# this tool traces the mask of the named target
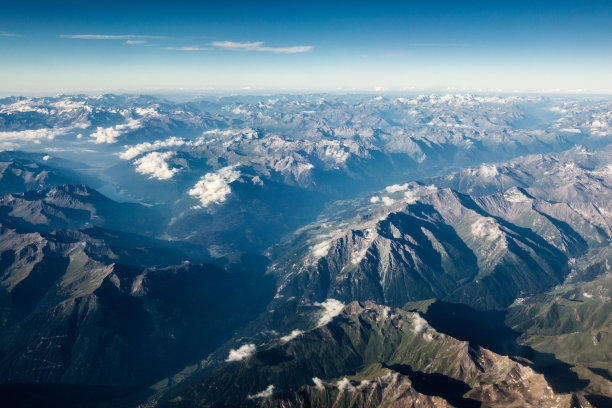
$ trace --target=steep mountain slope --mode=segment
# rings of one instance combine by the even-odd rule
[[[422,197],[417,203],[397,206],[395,210],[354,226],[347,232],[341,232],[331,239],[315,245],[304,254],[304,261],[298,262],[292,257],[271,266],[281,281],[278,296],[302,298],[317,301],[330,295],[345,301],[370,299],[397,307],[408,301],[437,297],[470,304],[480,308],[496,308],[508,306],[520,293],[535,293],[560,283],[569,271],[566,255],[532,231],[512,224],[487,212],[470,197],[447,190],[440,190]]]
[[[461,407],[494,406],[548,406],[569,405],[570,395],[555,393],[543,377],[521,363],[460,341],[436,331],[418,314],[376,305],[371,302],[360,304],[355,302],[332,313],[321,315],[318,328],[297,334],[292,338],[277,340],[262,346],[256,352],[254,344],[240,359],[215,369],[203,372],[194,378],[183,382],[158,402],[157,406],[179,407],[206,406],[402,406],[409,403],[420,407],[421,398],[425,406],[456,406]]]
[[[158,209],[132,203],[118,203],[107,198],[95,190],[83,185],[59,185],[49,189],[10,194],[0,197],[0,210],[8,222],[26,228],[49,232],[58,229],[69,229],[74,230],[89,226],[94,226],[152,236],[162,233],[165,221],[163,213]]]
[[[273,295],[270,280],[261,276],[262,269],[257,262],[229,264],[224,268],[207,264],[191,264],[185,259],[206,259],[189,246],[164,242],[126,232],[132,230],[148,232],[146,226],[160,221],[156,211],[140,205],[117,203],[84,186],[65,186],[3,197],[0,234],[0,382],[14,384],[39,382],[71,384],[66,390],[80,396],[85,390],[77,386],[108,386],[110,395],[133,392],[201,358],[224,342],[234,331],[256,316]],[[5,389],[8,399],[21,385]],[[90,224],[116,227],[124,230],[107,230]],[[152,218],[142,221],[130,217],[148,215]],[[82,228],[68,231],[56,227]],[[45,400],[42,404],[55,404],[55,400]]]

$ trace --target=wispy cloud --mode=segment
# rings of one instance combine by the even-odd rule
[[[145,40],[127,40],[125,43],[125,44],[130,45],[140,45],[145,44],[148,42]]]
[[[20,35],[14,33],[2,31],[0,31],[0,37],[20,37]]]
[[[306,52],[310,51],[315,47],[311,46],[302,46],[280,47],[272,47],[264,46],[264,42],[244,42],[246,43],[227,41],[214,41],[211,46],[223,49],[238,51],[250,51],[267,52],[289,54]]]
[[[177,51],[203,51],[210,50],[212,49],[207,47],[193,46],[183,46],[179,47],[167,47],[163,48],[166,50]]]
[[[462,47],[467,46],[467,44],[455,43],[411,43],[410,46],[417,47]]]
[[[168,37],[160,36],[138,35],[108,35],[88,34],[84,34],[68,35],[62,34],[64,35],[60,35],[60,38],[69,39],[74,39],[97,40],[130,40],[135,41],[150,39],[163,39]]]

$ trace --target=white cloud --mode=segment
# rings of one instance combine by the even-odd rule
[[[263,42],[246,42],[246,43],[227,41],[216,41],[211,44],[215,47],[228,50],[245,51],[251,51],[268,52],[289,54],[307,52],[313,49],[313,46],[302,46],[280,47],[265,47]]]
[[[300,330],[296,329],[289,334],[280,338],[281,341],[284,342],[288,342],[303,334],[304,332]]]
[[[407,182],[406,184],[401,185],[397,184],[388,186],[384,189],[389,193],[394,193],[407,190],[409,186],[409,185]]]
[[[240,177],[240,172],[234,168],[237,166],[229,166],[221,169],[214,173],[208,173],[200,179],[193,188],[189,190],[188,194],[199,199],[203,208],[213,203],[220,203],[226,200],[228,195],[231,194],[231,189],[229,184],[231,183]]]
[[[164,48],[165,50],[176,51],[203,51],[210,50],[212,49],[207,47],[193,46],[182,46],[178,47],[168,47]]]
[[[311,252],[314,257],[319,258],[326,256],[330,248],[330,244],[328,241],[324,241],[315,245],[311,248]]]
[[[52,158],[50,155],[47,155],[43,156],[42,160],[46,161]]]
[[[124,146],[125,150],[119,154],[119,157],[125,160],[130,160],[144,153],[154,151],[165,148],[178,147],[191,144],[190,142],[186,142],[184,139],[175,137],[174,136],[164,140],[160,141],[156,141],[152,143],[148,142],[142,143],[136,145],[128,146]]]
[[[351,383],[345,376],[344,378],[336,383],[337,389],[341,392],[345,391],[352,392],[356,389],[355,388]]]
[[[60,35],[60,38],[69,39],[76,39],[99,40],[116,40],[153,39],[162,39],[167,37],[161,36],[135,35],[108,35],[86,34],[79,34],[75,35]]]
[[[383,201],[384,205],[389,206],[393,205],[395,202],[395,200],[389,197],[385,196],[383,197],[382,198],[382,203]]]
[[[314,305],[324,308],[323,312],[318,321],[318,326],[322,326],[327,324],[333,320],[337,316],[341,313],[345,305],[341,301],[331,298],[321,303],[315,303]]]
[[[12,141],[19,142],[28,141],[53,140],[57,136],[62,135],[69,132],[72,128],[43,128],[41,129],[30,130],[14,131],[6,131],[0,132],[0,142],[7,142]]]
[[[480,217],[477,221],[473,223],[471,227],[471,231],[472,235],[476,238],[482,238],[488,241],[493,241],[501,237],[502,233],[495,219],[487,217]]]
[[[175,152],[166,152],[162,153],[158,152],[152,152],[136,160],[133,164],[137,165],[136,172],[141,174],[148,175],[152,178],[156,178],[159,180],[164,180],[172,178],[179,169],[175,168],[170,168],[167,160],[174,156]]]
[[[382,200],[381,199],[379,196],[374,196],[370,198],[370,203],[377,203]]]
[[[320,378],[314,377],[313,376],[312,380],[314,384],[317,389],[322,390],[324,389],[324,383]]]
[[[248,399],[252,399],[267,398],[272,396],[274,391],[274,385],[269,385],[266,389],[257,393],[253,395],[248,395],[247,397]]]
[[[106,143],[110,144],[116,142],[116,138],[120,136],[121,132],[117,130],[117,129],[113,127],[109,128],[97,127],[97,131],[91,134],[90,133],[90,137],[94,139],[94,143],[99,144]]]
[[[19,37],[19,35],[18,34],[2,31],[0,31],[0,37]]]
[[[116,143],[118,137],[122,134],[128,131],[137,129],[141,127],[142,125],[141,121],[136,119],[128,119],[127,123],[120,124],[109,128],[97,127],[96,131],[88,136],[94,139],[93,142],[97,144],[108,143],[106,144]]]
[[[125,44],[130,45],[139,45],[147,43],[147,41],[145,40],[127,40],[125,43]]]
[[[241,361],[245,359],[254,354],[256,350],[256,346],[253,344],[246,344],[237,349],[231,349],[227,358],[225,362]]]
[[[427,329],[428,324],[427,321],[423,318],[417,313],[413,313],[411,321],[413,330],[417,335]]]

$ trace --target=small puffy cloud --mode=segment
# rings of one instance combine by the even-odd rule
[[[164,180],[172,178],[177,171],[180,171],[176,168],[170,168],[167,160],[174,156],[175,152],[166,152],[162,153],[158,152],[152,152],[134,161],[136,168],[136,172],[141,174],[148,175],[152,178],[156,178],[159,180]]]
[[[395,202],[395,200],[389,197],[385,196],[381,198],[384,205],[389,206],[393,205]]]
[[[243,360],[254,354],[256,350],[256,346],[253,344],[246,344],[237,349],[231,349],[227,358],[226,362],[242,361]]]
[[[414,313],[412,316],[411,322],[413,330],[417,335],[427,329],[428,324],[427,321],[418,314],[419,313]]]
[[[322,390],[324,389],[324,383],[320,378],[314,377],[313,376],[312,380],[314,384],[317,389]]]
[[[137,129],[141,127],[142,125],[141,121],[136,119],[129,119],[126,123],[120,124],[109,128],[97,127],[96,131],[88,136],[94,139],[93,142],[97,144],[104,144],[102,143],[110,144],[115,143],[120,135],[128,131]]]
[[[280,338],[281,342],[288,342],[303,334],[304,332],[301,330],[295,329],[289,334]]]
[[[220,203],[226,200],[231,191],[230,183],[236,180],[240,177],[240,172],[236,170],[236,166],[228,166],[221,169],[214,173],[208,173],[200,179],[193,188],[189,190],[188,194],[199,199],[202,207],[206,207],[210,204],[216,203]]]
[[[375,203],[377,203],[381,201],[381,198],[378,196],[374,196],[372,197],[371,197],[369,201],[374,204]]]
[[[42,160],[46,161],[52,158],[50,155],[46,155],[42,157]]]
[[[248,399],[252,399],[267,398],[272,396],[274,391],[274,385],[269,385],[266,389],[257,393],[253,395],[248,395],[247,397]]]
[[[479,239],[483,239],[486,241],[495,241],[503,235],[495,219],[487,217],[482,217],[472,224],[471,228],[471,232],[474,237]]]
[[[319,319],[318,326],[322,326],[327,324],[333,320],[337,316],[341,313],[345,305],[341,301],[331,298],[321,303],[316,303],[313,305],[321,307],[324,309],[322,314]]]
[[[352,392],[356,389],[355,388],[349,380],[345,377],[344,378],[336,383],[337,389],[341,392],[345,391]]]
[[[113,127],[109,128],[97,127],[97,131],[91,134],[90,133],[90,137],[94,139],[94,143],[99,144],[107,143],[108,144],[115,143],[117,138],[121,135],[120,131]]]
[[[311,252],[314,257],[319,258],[326,256],[330,248],[330,242],[326,241],[324,241],[315,245],[311,248]]]
[[[406,184],[401,185],[397,184],[388,186],[384,189],[389,193],[394,193],[407,190],[409,186],[409,185],[407,182]]]
[[[173,136],[165,140],[157,141],[152,143],[148,142],[142,143],[136,145],[128,146],[124,146],[125,150],[121,153],[119,155],[120,158],[126,160],[130,160],[144,153],[155,151],[161,149],[168,148],[185,146],[190,144],[190,143],[181,138],[178,138]]]
[[[238,51],[253,51],[266,52],[290,54],[297,53],[307,52],[313,49],[313,46],[302,46],[280,47],[272,47],[264,46],[264,42],[243,42],[245,43],[228,41],[214,41],[211,46],[223,49]]]

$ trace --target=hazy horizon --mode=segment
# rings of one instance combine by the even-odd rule
[[[481,2],[386,2],[373,6],[366,2],[347,2],[295,4],[271,1],[259,4],[240,2],[183,2],[172,7],[160,2],[105,3],[104,8],[71,1],[48,3],[36,1],[6,4],[0,19],[0,52],[5,56],[0,71],[0,94],[105,92],[200,91],[231,92],[249,89],[325,92],[428,90],[464,90],[474,92],[513,92],[612,93],[611,15],[612,7],[609,2]]]

